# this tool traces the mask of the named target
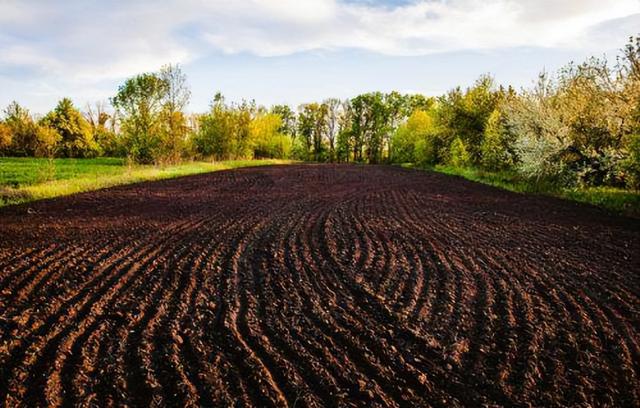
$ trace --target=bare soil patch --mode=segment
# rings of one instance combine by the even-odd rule
[[[518,195],[444,175],[379,166],[301,165],[242,169],[119,187],[20,206],[0,208],[0,405],[191,406],[473,406],[492,405],[527,406],[640,406],[640,220],[611,216],[592,207],[549,198]]]

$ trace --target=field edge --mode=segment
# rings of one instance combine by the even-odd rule
[[[277,159],[259,159],[255,160],[236,160],[212,162],[196,161],[167,166],[129,166],[123,165],[123,173],[102,175],[96,174],[87,174],[76,178],[60,179],[13,187],[0,185],[0,208],[28,203],[113,187],[151,181],[155,181],[233,169],[277,165],[285,165],[297,163],[293,160]]]

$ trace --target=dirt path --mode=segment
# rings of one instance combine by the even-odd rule
[[[0,405],[171,406],[409,406],[553,405],[640,406],[640,221],[609,216],[593,208],[549,198],[522,196],[442,175],[379,166],[300,165],[236,170],[114,188],[25,206],[0,209]]]

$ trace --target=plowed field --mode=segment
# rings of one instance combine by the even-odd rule
[[[0,209],[0,405],[131,406],[415,406],[550,405],[640,406],[640,221],[608,215],[594,208],[549,198],[513,194],[445,175],[378,166],[301,165],[235,170],[157,182],[125,186],[22,206]]]

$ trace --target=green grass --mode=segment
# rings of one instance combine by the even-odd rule
[[[522,193],[542,194],[590,204],[603,208],[612,212],[636,217],[640,217],[640,192],[611,187],[563,188],[559,188],[550,184],[533,183],[523,179],[514,172],[506,171],[494,172],[473,168],[460,168],[442,165],[437,165],[426,169],[450,175],[460,176],[466,179],[490,185],[511,191]],[[416,168],[421,168],[411,164],[404,164],[403,167]]]
[[[292,163],[287,160],[245,160],[214,162],[190,162],[162,167],[154,166],[127,165],[123,158],[72,159],[8,158],[0,158],[0,206],[16,204],[88,191],[119,185],[144,181],[164,179],[209,172],[244,167]]]

